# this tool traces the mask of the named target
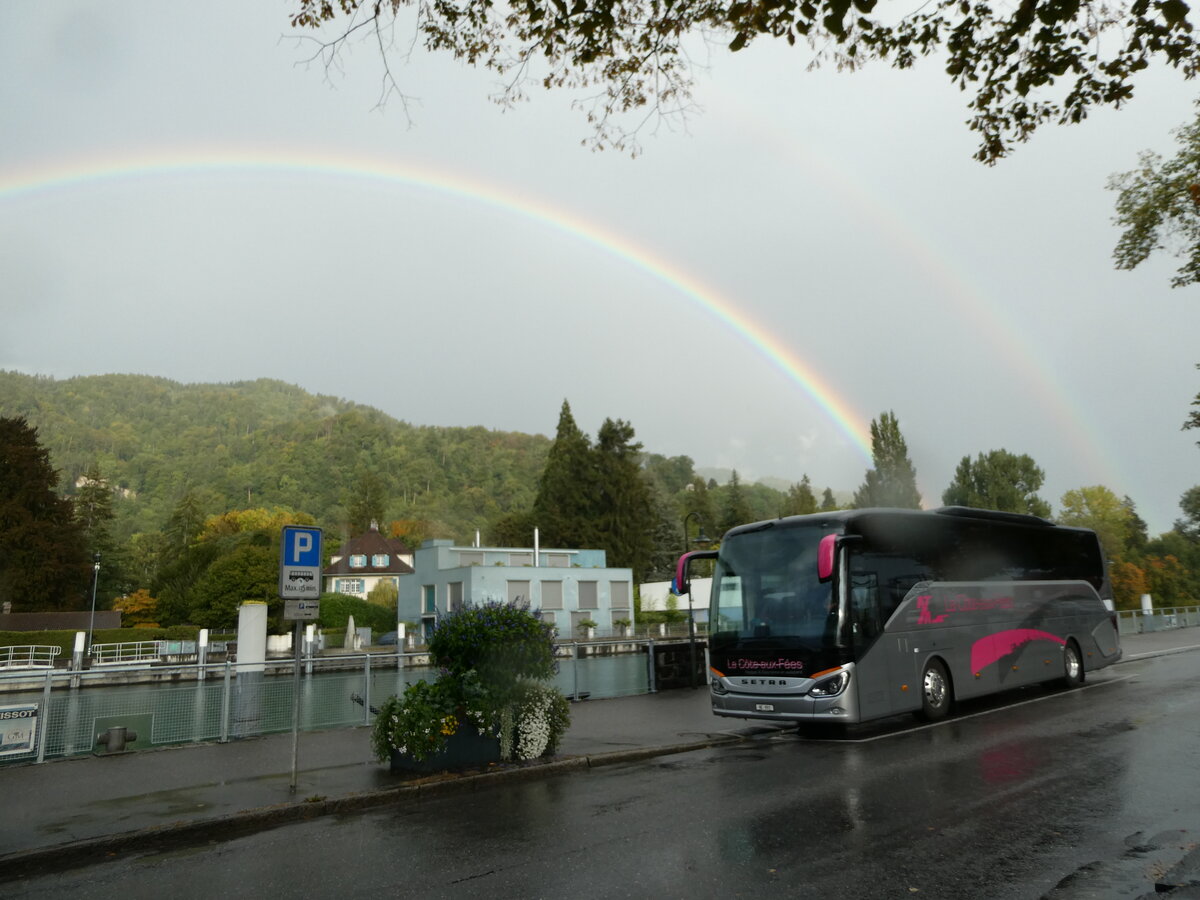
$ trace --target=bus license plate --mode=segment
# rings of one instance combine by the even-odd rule
[[[756,711],[773,712],[775,708],[773,704],[760,703],[755,705]]]

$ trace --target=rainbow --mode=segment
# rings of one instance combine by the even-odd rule
[[[242,171],[295,174],[361,179],[432,191],[486,205],[525,218],[585,242],[651,276],[716,319],[752,347],[801,389],[870,465],[871,446],[865,418],[824,379],[796,353],[770,333],[730,299],[722,296],[674,263],[650,253],[615,232],[535,198],[453,172],[399,164],[375,158],[288,150],[238,150],[166,151],[138,158],[127,156],[112,160],[67,159],[0,174],[0,200],[12,200],[45,192],[125,180]]]
[[[781,123],[777,110],[760,108],[752,94],[735,93],[711,81],[705,88],[721,102],[721,114],[737,121],[740,132],[754,135],[754,145],[794,168],[815,173],[809,180],[835,190],[841,201],[854,207],[863,220],[871,222],[903,252],[903,256],[924,271],[933,287],[947,299],[946,314],[962,317],[981,342],[991,342],[1016,378],[1025,383],[1028,397],[1041,408],[1046,419],[1057,424],[1057,433],[1073,445],[1074,457],[1087,472],[1087,483],[1102,483],[1115,486],[1128,483],[1117,463],[1102,451],[1107,442],[1100,428],[1080,414],[1084,404],[1072,394],[1051,363],[1060,356],[1051,347],[1041,346],[1027,326],[1021,326],[1005,305],[979,288],[961,265],[955,263],[953,254],[941,248],[931,234],[919,232],[886,197],[869,191],[865,185],[787,130]]]

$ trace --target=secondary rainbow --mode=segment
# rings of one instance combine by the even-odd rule
[[[240,171],[260,171],[266,174],[294,174],[383,181],[460,197],[522,216],[585,241],[649,274],[716,318],[795,382],[869,463],[871,459],[870,440],[865,418],[793,351],[770,334],[741,309],[672,262],[650,254],[617,233],[547,203],[456,172],[442,171],[426,166],[410,167],[374,158],[267,150],[234,151],[216,149],[167,151],[148,156],[107,159],[66,159],[18,171],[0,172],[0,199],[11,200],[28,195],[124,180]]]

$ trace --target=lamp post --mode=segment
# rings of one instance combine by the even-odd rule
[[[696,650],[695,637],[694,606],[692,593],[689,588],[688,597],[688,617],[689,631],[690,663],[689,678],[692,688],[697,687],[696,676]],[[688,529],[688,523],[694,516],[700,524],[697,541],[703,540],[703,525],[698,512],[693,511],[685,515],[683,522],[684,542],[684,553],[687,553],[689,544]]]
[[[94,623],[98,576],[100,569],[100,564],[101,556],[99,552],[95,552],[93,559],[93,579],[91,603],[91,614],[89,625],[87,644],[87,651],[90,655],[92,644],[92,638],[94,627]]]

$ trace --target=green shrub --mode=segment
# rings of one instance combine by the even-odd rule
[[[492,602],[481,605],[469,604],[440,618],[429,641],[429,650],[434,663],[452,675],[460,677],[469,671],[475,671],[484,684],[490,686],[510,684],[517,678],[550,679],[555,673],[553,626],[543,621],[523,605]]]
[[[443,670],[435,682],[409,685],[401,696],[390,697],[382,706],[372,733],[372,746],[378,759],[386,759],[394,749],[420,760],[442,749],[448,736],[467,726],[499,738],[502,759],[529,759],[554,753],[569,724],[570,712],[566,698],[548,682],[555,672],[553,629],[523,605],[490,603],[479,606],[469,605],[440,619],[428,646],[434,663]]]
[[[349,595],[334,593],[327,593],[319,596],[320,610],[318,622],[323,629],[338,628],[345,629],[349,616],[353,615],[356,627],[371,627],[374,632],[383,633],[394,631],[396,627],[396,618],[395,611],[371,603],[366,600]]]

